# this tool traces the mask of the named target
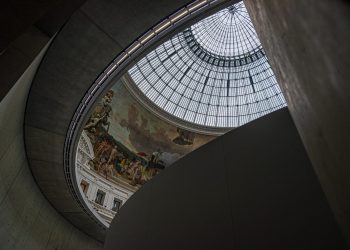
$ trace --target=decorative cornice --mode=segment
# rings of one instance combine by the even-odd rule
[[[187,28],[183,33],[183,35],[188,46],[191,50],[196,56],[210,64],[221,67],[238,67],[252,63],[256,61],[265,56],[265,53],[261,45],[253,51],[240,56],[227,57],[216,55],[208,51],[201,46],[196,39],[193,34],[191,28]]]
[[[113,60],[99,76],[87,91],[78,106],[71,121],[66,135],[64,147],[64,171],[67,184],[74,198],[85,213],[100,227],[104,230],[108,227],[101,223],[87,205],[79,190],[79,187],[76,181],[75,162],[77,144],[84,125],[88,117],[89,113],[98,99],[110,88],[114,80],[122,76],[123,73],[140,54],[160,40],[172,32],[186,23],[213,9],[218,9],[223,8],[234,1],[231,0],[196,0],[185,6],[173,14],[169,16],[146,32],[132,43]]]
[[[134,98],[144,107],[149,111],[159,118],[173,125],[196,133],[217,136],[219,136],[235,128],[219,127],[211,127],[189,122],[181,119],[167,112],[159,107],[142,93],[128,73],[126,73],[121,79],[124,85],[129,91]]]

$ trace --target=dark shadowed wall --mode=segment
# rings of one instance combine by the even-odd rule
[[[3,1],[0,10],[0,101],[7,93],[31,63],[40,51],[46,44],[62,26],[72,14],[85,0],[28,0],[24,1],[20,0],[13,0],[9,1]]]
[[[311,160],[314,166],[323,188],[340,224],[350,244],[350,166],[350,86],[349,82],[350,54],[350,5],[348,1],[310,0],[299,0],[281,1],[275,0],[265,1],[245,0],[250,15],[284,94],[294,121]]]
[[[32,63],[0,103],[0,204],[0,250],[29,250],[36,249],[75,250],[79,249],[94,250],[102,249],[102,244],[91,238],[76,228],[59,214],[44,197],[33,177],[28,164],[25,151],[23,129],[24,110],[30,85],[37,68],[47,47],[47,46]]]
[[[30,166],[35,179],[46,197],[55,208],[68,220],[77,227],[89,235],[102,242],[106,233],[105,228],[84,211],[72,194],[64,172],[64,144],[68,131],[70,123],[77,108],[86,92],[100,74],[111,61],[139,36],[163,19],[190,1],[186,0],[154,0],[150,1],[132,0],[87,0],[71,17],[55,38],[42,61],[33,81],[29,94],[24,122],[25,132],[25,145]],[[211,5],[207,11],[222,8],[234,0],[223,0],[217,5]],[[199,12],[202,14],[194,17],[204,16],[210,12]]]
[[[141,188],[126,204],[112,222],[105,244],[105,250],[170,249],[320,249],[346,249],[345,243],[309,160],[287,109],[282,109],[230,132],[216,139],[184,157]]]

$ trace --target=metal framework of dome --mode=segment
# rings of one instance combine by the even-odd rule
[[[152,51],[129,70],[129,74],[138,88],[144,96],[164,111],[191,124],[201,125],[205,127],[218,127],[222,128],[237,127],[268,113],[286,106],[285,101],[251,21],[243,2],[239,2],[197,23],[175,36]]]

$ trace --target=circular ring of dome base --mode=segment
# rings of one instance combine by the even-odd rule
[[[172,116],[175,124],[180,120],[189,127],[197,128],[202,125],[203,129],[210,127],[209,133],[216,129],[237,127],[287,105],[284,98],[245,8],[244,3],[240,2],[200,21],[156,48],[134,65],[128,72],[134,83],[141,93],[138,98],[148,99],[142,103],[152,103],[150,110],[155,110],[155,115],[159,109],[168,113],[167,120]]]
[[[193,52],[196,55],[201,59],[207,62],[207,63],[222,67],[237,67],[251,63],[265,56],[265,53],[261,46],[256,49],[248,54],[241,56],[225,57],[216,55],[204,49],[196,40],[190,28],[187,28],[183,33],[185,39],[189,47]]]

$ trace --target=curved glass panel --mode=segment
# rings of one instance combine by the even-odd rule
[[[246,55],[261,49],[261,45],[243,2],[240,2],[209,17],[193,25],[190,29],[195,39],[203,49],[212,54],[223,57],[230,58],[245,57]]]
[[[242,1],[209,17],[192,26],[161,45],[142,59],[133,67],[129,71],[130,76],[144,95],[158,106],[170,114],[191,123],[212,127],[237,127],[266,114],[285,106],[285,101],[263,50]]]

